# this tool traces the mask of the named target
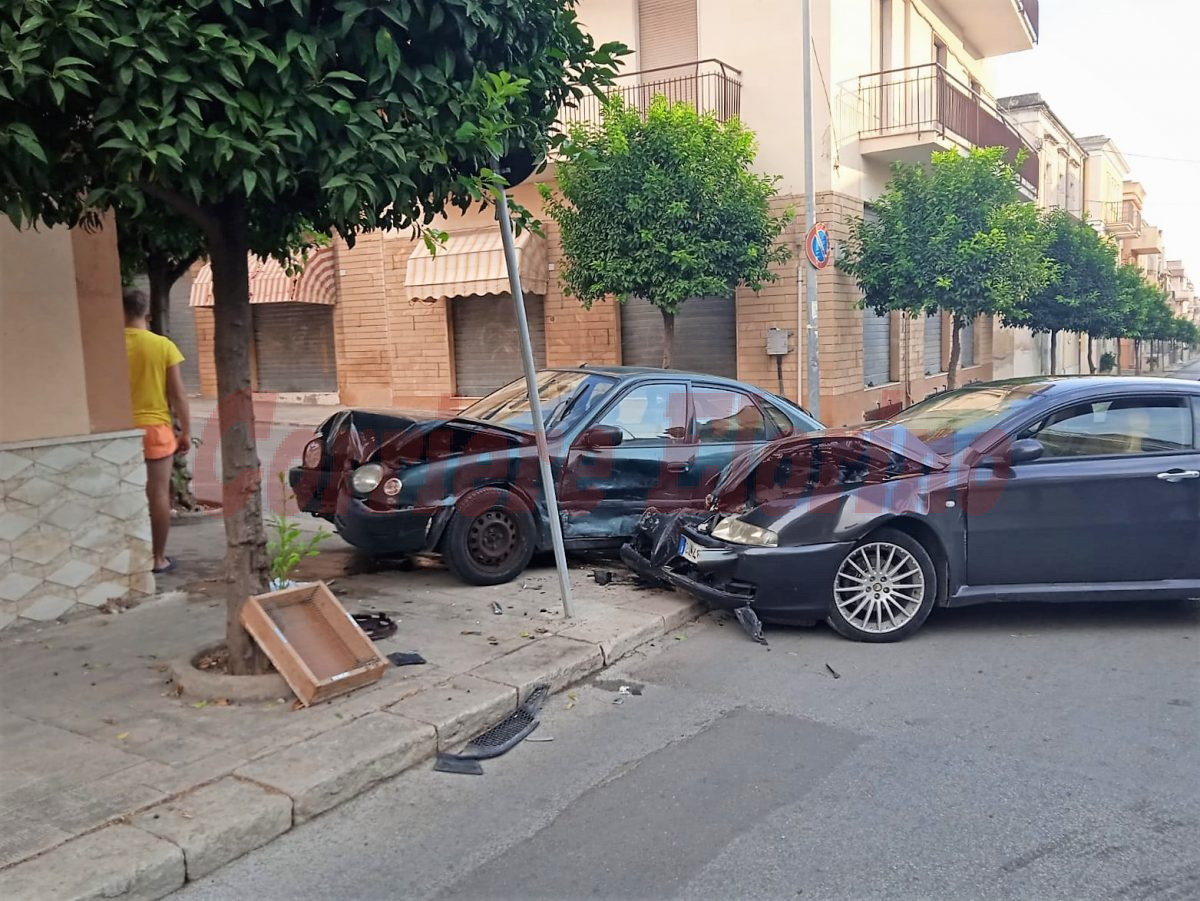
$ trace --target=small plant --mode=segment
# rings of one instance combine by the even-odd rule
[[[270,588],[275,591],[289,586],[291,575],[302,559],[318,556],[320,543],[330,537],[331,533],[321,530],[303,538],[300,528],[287,516],[287,505],[295,496],[288,490],[285,473],[279,471],[278,475],[283,497],[283,512],[272,517],[273,534],[268,541]]]
[[[1113,371],[1116,367],[1117,359],[1114,353],[1110,351],[1106,351],[1101,355],[1099,363],[1099,371],[1102,373],[1108,373]]]

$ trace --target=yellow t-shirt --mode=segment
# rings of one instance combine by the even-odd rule
[[[148,330],[126,327],[125,334],[134,424],[138,426],[155,425],[172,425],[172,419],[166,392],[167,370],[183,361],[184,357],[173,342]]]

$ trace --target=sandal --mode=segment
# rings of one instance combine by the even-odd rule
[[[168,556],[166,565],[158,568],[152,568],[151,572],[156,575],[170,573],[177,569],[177,562],[175,558]]]

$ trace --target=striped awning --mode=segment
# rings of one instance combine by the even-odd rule
[[[289,276],[283,267],[273,259],[263,260],[252,255],[248,260],[250,304],[279,303],[303,303],[334,305],[337,299],[337,277],[335,256],[332,247],[325,247],[312,252],[302,272],[296,276]],[[211,264],[205,264],[193,280],[189,304],[194,307],[212,307],[213,303]]]
[[[451,233],[445,244],[432,254],[423,242],[418,242],[408,260],[406,271],[406,295],[414,300],[433,301],[445,298],[505,294],[511,291],[499,227]],[[548,261],[544,239],[525,229],[515,240],[523,291],[544,296],[548,283]]]

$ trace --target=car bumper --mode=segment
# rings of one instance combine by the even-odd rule
[[[789,547],[750,547],[721,541],[686,527],[682,534],[701,547],[698,561],[687,561],[677,555],[663,567],[655,567],[631,545],[625,545],[621,552],[622,560],[639,575],[677,587],[719,609],[733,609],[749,605],[765,621],[800,624],[813,622],[827,615],[836,569],[854,543],[834,543]]]
[[[340,489],[340,473],[327,469],[310,469],[303,467],[292,467],[289,471],[288,481],[298,507],[302,511],[332,521],[337,510],[337,500]]]
[[[443,508],[436,507],[409,508],[387,511],[372,510],[359,498],[347,496],[338,505],[333,521],[339,535],[349,544],[367,553],[381,555],[407,554],[416,553],[429,549],[431,532],[436,514]]]

